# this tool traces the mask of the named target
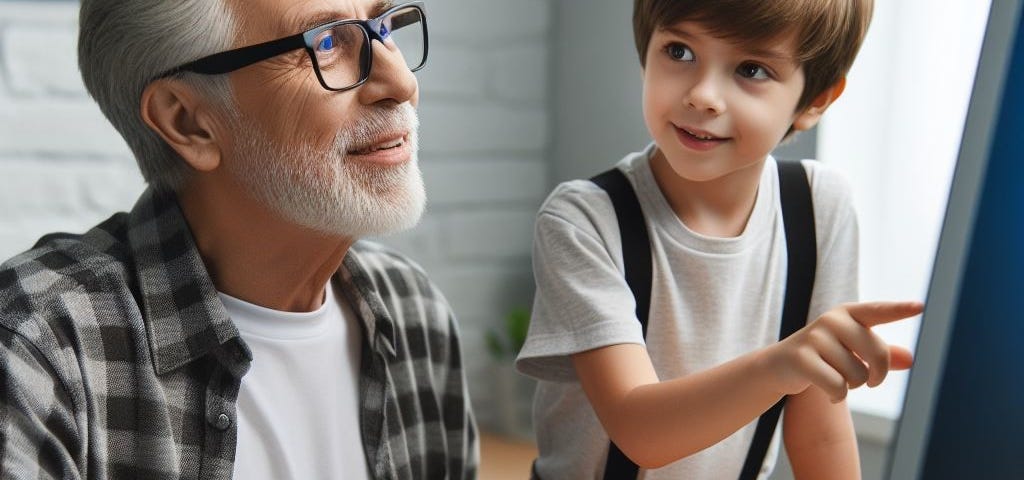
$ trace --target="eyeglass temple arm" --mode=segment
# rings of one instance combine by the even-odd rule
[[[297,34],[289,37],[218,53],[183,65],[160,76],[161,78],[187,71],[202,74],[216,75],[228,73],[281,54],[305,47],[305,42],[302,34]]]

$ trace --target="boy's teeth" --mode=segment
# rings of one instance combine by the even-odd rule
[[[710,140],[714,138],[714,137],[709,135],[707,136],[703,135],[699,135],[691,131],[684,129],[687,133],[696,138],[702,140]]]

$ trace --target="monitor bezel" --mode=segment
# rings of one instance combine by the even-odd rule
[[[992,1],[971,99],[936,256],[915,354],[915,364],[910,373],[902,413],[891,448],[887,478],[904,480],[920,477],[927,448],[935,404],[945,366],[945,358],[959,301],[960,284],[970,247],[983,180],[985,176],[1011,55],[1016,39],[1022,0]]]

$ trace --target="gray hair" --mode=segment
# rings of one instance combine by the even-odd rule
[[[187,62],[231,48],[235,29],[235,19],[222,0],[81,0],[80,28],[78,48],[79,66],[85,86],[104,114],[125,139],[135,156],[144,178],[154,188],[164,191],[179,189],[189,174],[189,168],[175,151],[144,123],[140,110],[141,95],[148,84],[162,73]],[[175,76],[216,106],[229,110],[234,106],[231,89],[226,76],[205,76],[184,72]]]

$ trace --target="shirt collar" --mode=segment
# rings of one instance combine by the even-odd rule
[[[396,334],[394,321],[381,296],[368,269],[359,252],[357,242],[349,250],[335,278],[343,293],[358,316],[362,320],[367,342],[378,352],[387,353],[392,358],[396,356]]]
[[[129,214],[128,237],[133,253],[140,292],[140,303],[145,321],[156,374],[163,374],[177,369],[203,356],[228,341],[239,337],[239,332],[229,317],[202,260],[187,223],[173,194],[157,192],[151,188],[145,191]],[[368,344],[375,350],[395,356],[395,324],[369,272],[353,245],[334,279],[347,300],[362,321]],[[251,360],[251,354],[243,344],[242,355]]]
[[[203,356],[229,340],[238,337],[238,331],[229,318],[203,263],[189,228],[173,194],[160,193],[150,188],[144,192],[129,215],[128,237],[133,253],[140,292],[140,301],[150,343],[154,366],[158,375],[170,372]]]

